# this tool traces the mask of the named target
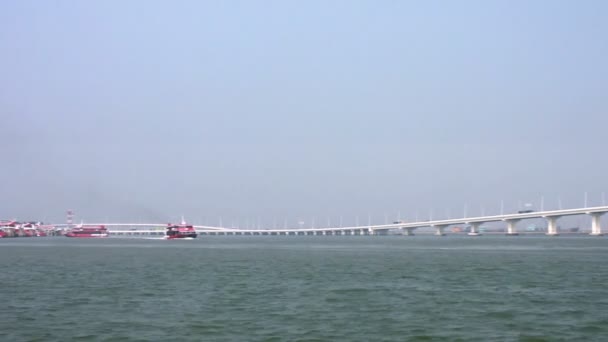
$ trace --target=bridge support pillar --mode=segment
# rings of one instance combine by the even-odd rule
[[[479,226],[483,223],[481,222],[475,222],[470,224],[470,232],[466,234],[470,236],[480,236],[481,234],[479,231]]]
[[[414,233],[415,228],[403,228],[404,235],[408,236],[412,236],[416,235]]]
[[[605,213],[591,213],[592,223],[591,231],[590,235],[597,236],[601,236],[603,235],[600,222],[601,216]]]
[[[559,216],[551,216],[549,217],[545,217],[547,221],[548,225],[547,227],[547,231],[546,235],[552,236],[556,236],[560,234],[558,233],[557,228],[557,221],[559,218]]]
[[[517,224],[519,220],[513,219],[509,220],[504,221],[507,223],[507,231],[506,235],[511,236],[516,236],[520,234],[517,232],[516,225]]]
[[[374,230],[372,228],[368,228],[367,230],[367,234],[371,236],[375,235]],[[363,236],[363,232],[362,230],[362,234]]]
[[[439,226],[435,226],[436,230],[435,235],[438,236],[444,236],[446,235],[444,231],[445,231],[445,228],[449,227],[446,225],[437,225]]]

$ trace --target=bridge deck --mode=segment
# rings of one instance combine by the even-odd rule
[[[517,221],[526,219],[547,218],[558,218],[563,216],[580,215],[588,215],[593,214],[600,215],[608,212],[608,206],[581,208],[524,213],[461,218],[455,219],[433,220],[414,222],[405,222],[389,224],[340,227],[310,228],[274,229],[245,229],[195,225],[194,228],[201,233],[225,233],[256,234],[263,233],[288,234],[296,232],[307,233],[324,232],[328,233],[341,232],[358,233],[372,231],[379,231],[391,229],[413,229],[427,227],[447,227],[452,225],[475,224],[504,221]],[[114,227],[145,227],[150,229],[133,229],[129,230],[119,229],[110,229],[111,234],[164,234],[164,229],[167,224],[141,223],[94,223],[90,225],[104,225],[109,228]]]

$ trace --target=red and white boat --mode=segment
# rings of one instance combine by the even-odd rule
[[[18,222],[14,220],[0,220],[0,228],[13,228],[20,224]]]
[[[107,229],[104,225],[94,226],[85,226],[81,225],[72,229],[65,234],[66,237],[87,238],[103,238],[109,236]]]
[[[182,221],[181,224],[171,224],[169,223],[166,230],[165,239],[193,239],[197,237],[197,233],[193,226],[189,225]]]

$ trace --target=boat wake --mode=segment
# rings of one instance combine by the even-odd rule
[[[164,237],[161,239],[172,240],[172,241],[179,240],[194,240],[194,238],[192,237],[188,237],[174,238],[168,237]]]

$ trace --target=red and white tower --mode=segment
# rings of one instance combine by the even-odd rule
[[[66,215],[66,222],[69,228],[71,228],[73,224],[73,222],[74,214],[72,210],[67,210]]]

